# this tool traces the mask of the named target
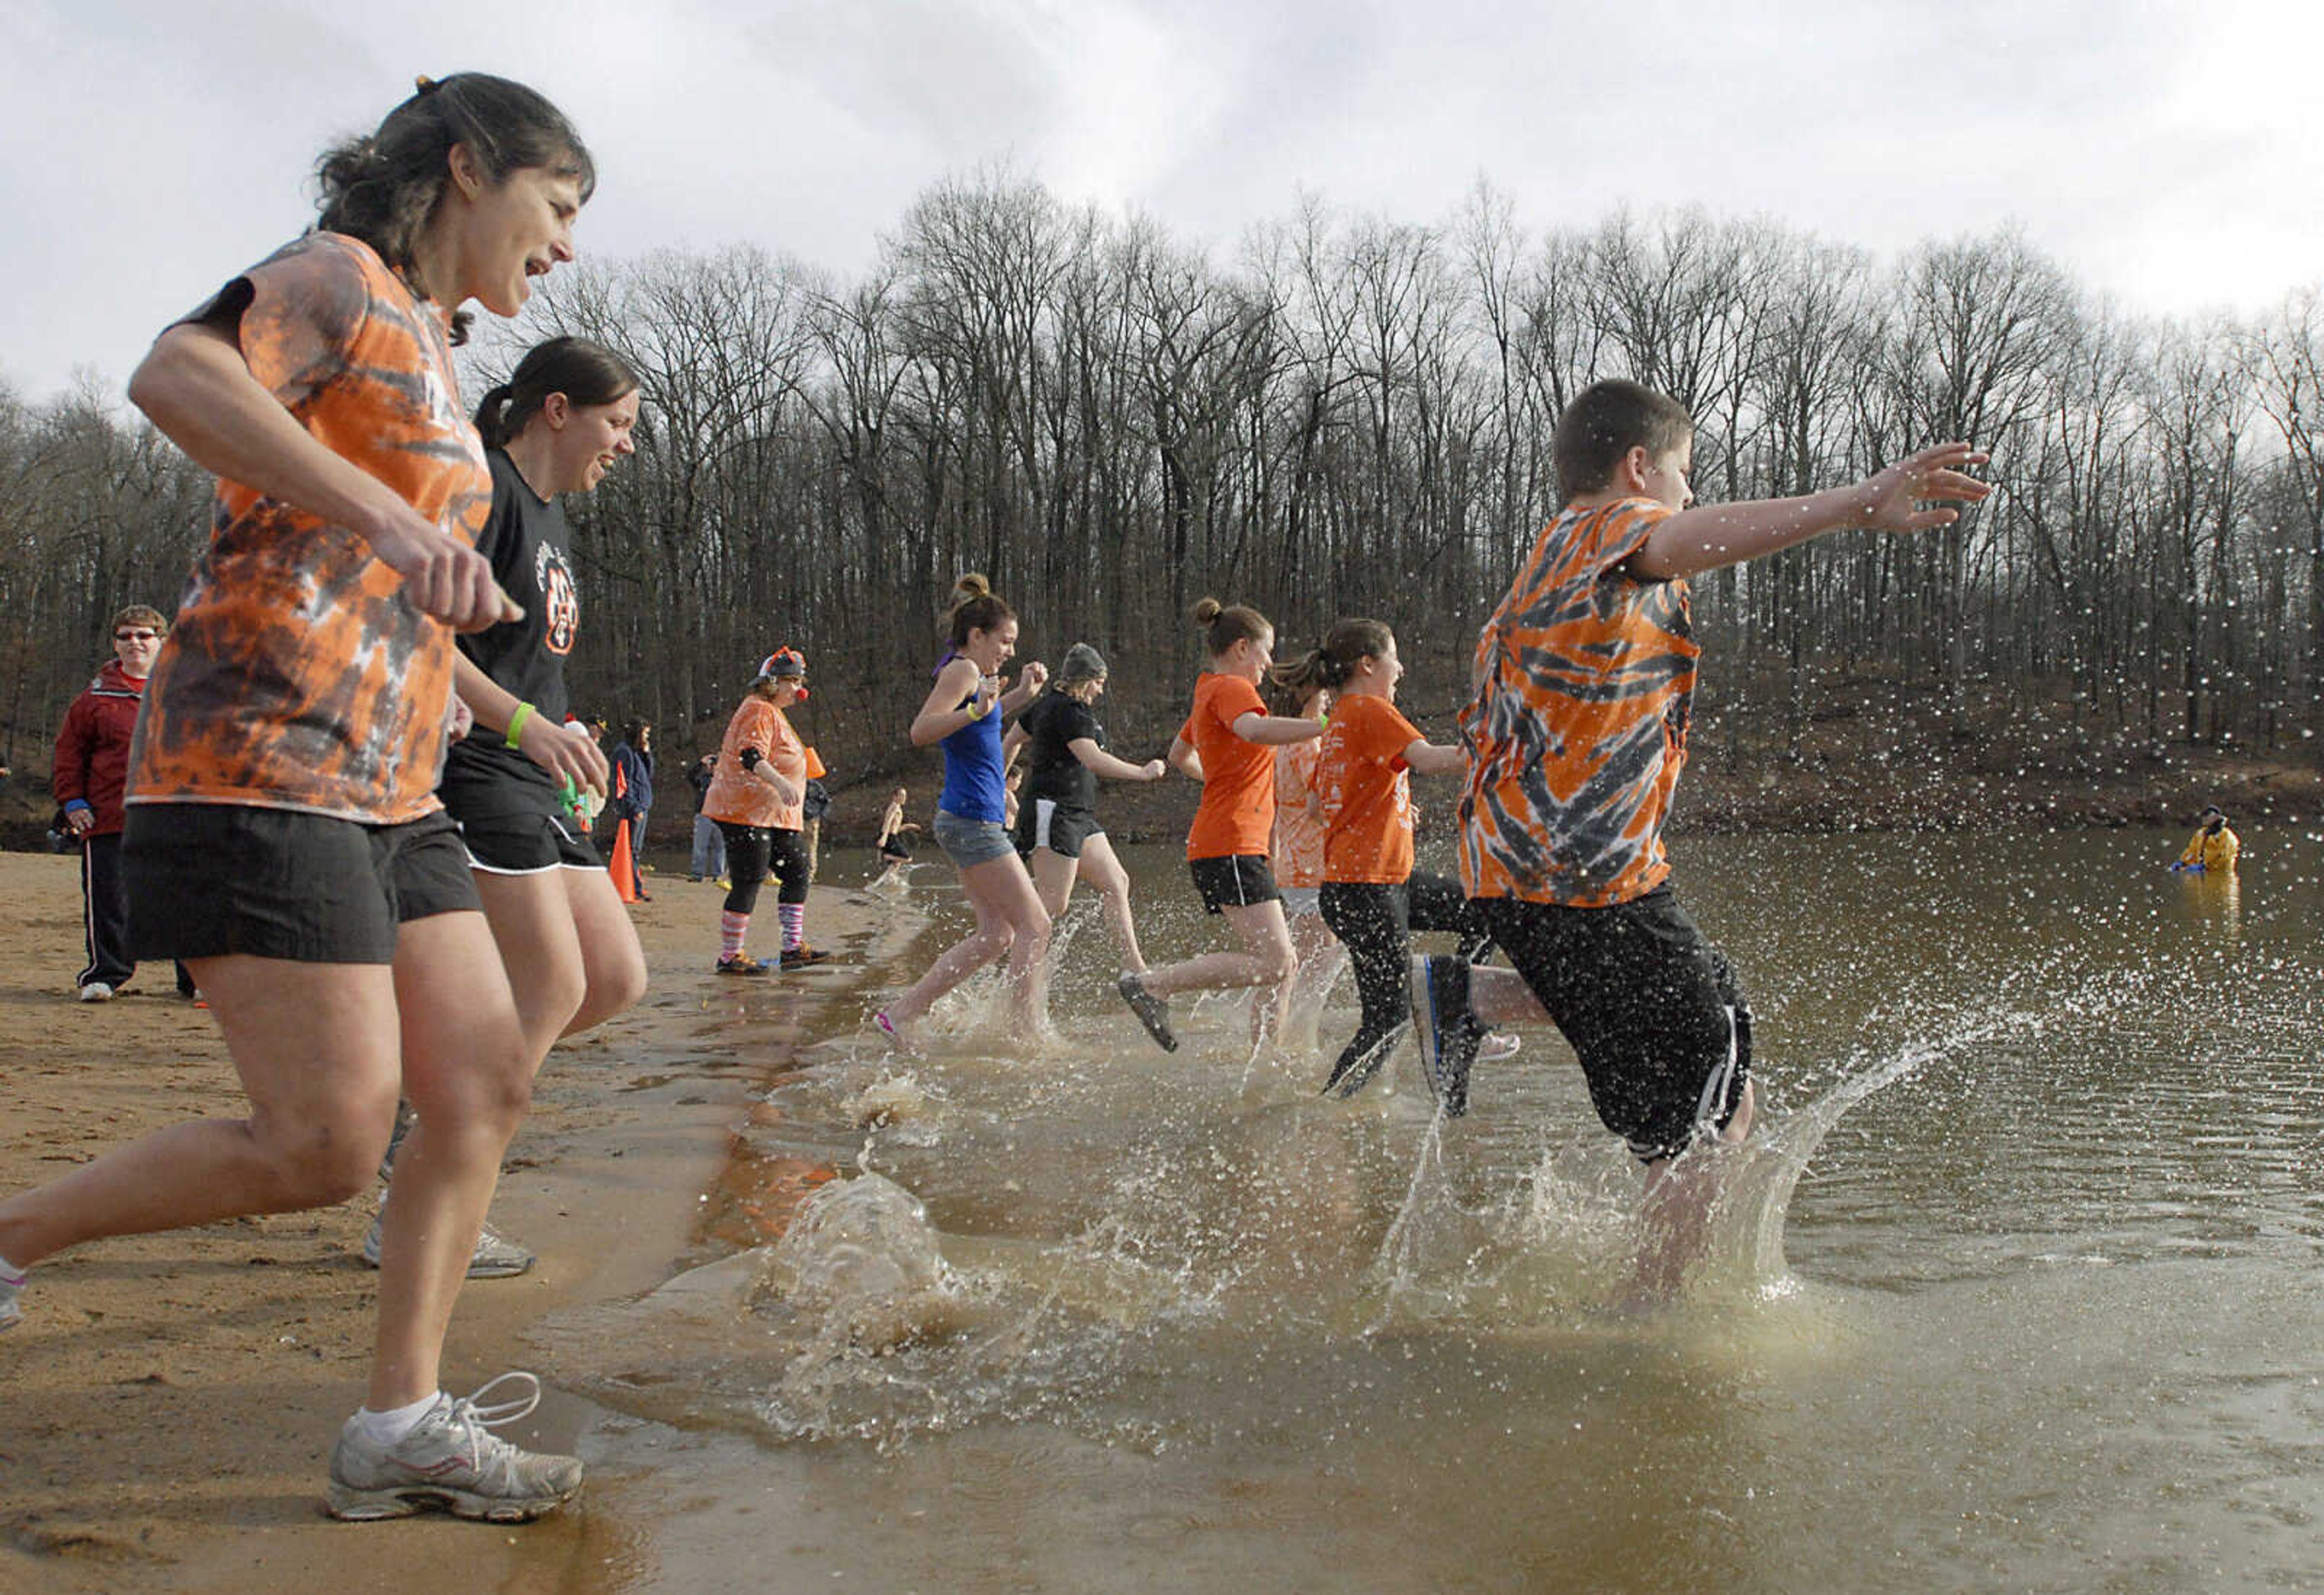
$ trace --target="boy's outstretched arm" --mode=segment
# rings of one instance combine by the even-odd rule
[[[1990,456],[1960,441],[1926,448],[1853,485],[1794,498],[1708,506],[1683,511],[1661,522],[1626,566],[1631,575],[1653,581],[1683,577],[1744,562],[1832,531],[1862,527],[1895,532],[1918,531],[1952,523],[1960,512],[1939,500],[1977,503],[1991,493],[1991,484],[1968,474],[1968,468],[1987,463]]]

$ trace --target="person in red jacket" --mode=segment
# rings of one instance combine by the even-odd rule
[[[126,951],[126,895],[118,866],[128,754],[145,683],[170,623],[150,605],[134,604],[120,610],[111,625],[115,657],[71,705],[60,731],[53,765],[52,793],[61,810],[66,831],[81,843],[87,964],[76,980],[78,1000],[85,1002],[107,1001],[124,987],[136,967]],[[179,990],[185,996],[196,995],[183,965],[179,966]]]

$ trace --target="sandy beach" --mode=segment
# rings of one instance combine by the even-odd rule
[[[319,1509],[327,1456],[338,1425],[363,1393],[376,1277],[357,1255],[374,1203],[369,1195],[336,1209],[95,1243],[39,1268],[21,1326],[1,1340],[0,1591],[69,1595],[102,1591],[405,1590],[434,1584],[503,1592],[618,1589],[650,1571],[656,1555],[641,1515],[594,1480],[576,1508],[514,1530],[432,1517],[371,1526],[336,1524]],[[446,1386],[459,1394],[526,1360],[525,1329],[558,1309],[635,1295],[782,1214],[737,1211],[710,1190],[754,1088],[802,1027],[829,1022],[865,974],[851,961],[769,982],[717,982],[705,973],[718,891],[665,874],[636,912],[654,982],[640,1009],[552,1055],[503,1175],[493,1219],[540,1254],[527,1277],[472,1285],[462,1297],[447,1353]],[[209,1015],[175,997],[168,970],[142,969],[128,993],[106,1005],[75,1003],[69,984],[81,960],[77,862],[69,856],[0,853],[0,891],[14,907],[0,943],[0,1189],[20,1189],[176,1120],[238,1112],[242,1098]],[[522,1444],[567,1449],[603,1415],[550,1386],[534,1416],[507,1432]],[[844,947],[865,923],[843,890],[821,885],[809,924],[816,942]],[[741,1026],[754,1037],[748,1067],[718,1057]]]

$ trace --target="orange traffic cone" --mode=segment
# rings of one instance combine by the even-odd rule
[[[614,840],[608,869],[616,894],[623,903],[635,903],[638,899],[635,885],[636,874],[630,835],[630,825],[624,820],[616,823]]]

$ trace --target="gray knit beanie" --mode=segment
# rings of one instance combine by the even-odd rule
[[[1085,643],[1077,642],[1069,649],[1064,657],[1060,673],[1060,682],[1070,683],[1102,679],[1108,675],[1106,662],[1094,648]]]

